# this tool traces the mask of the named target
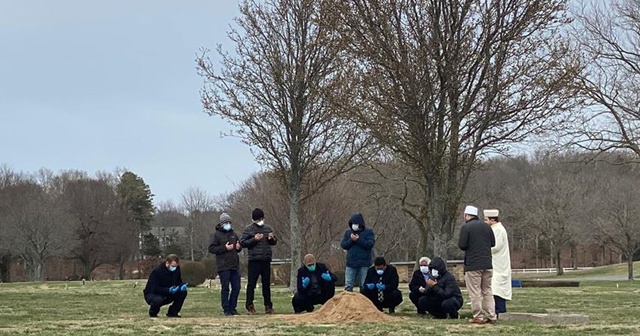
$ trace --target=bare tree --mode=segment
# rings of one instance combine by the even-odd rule
[[[313,195],[333,179],[353,167],[356,155],[367,142],[352,122],[340,117],[344,112],[344,97],[350,96],[350,89],[344,83],[351,65],[339,43],[339,37],[319,19],[335,9],[321,0],[243,0],[240,6],[240,17],[235,21],[241,31],[233,29],[227,34],[235,46],[235,54],[228,54],[219,49],[222,60],[219,73],[214,70],[215,66],[204,52],[197,60],[198,70],[207,83],[201,94],[203,106],[208,114],[221,116],[238,128],[238,135],[249,145],[258,149],[256,156],[260,163],[269,169],[279,173],[281,183],[287,192],[288,200],[292,269],[301,265],[301,237],[300,208],[305,199]],[[291,284],[295,287],[295,272],[291,272]]]
[[[413,218],[422,238],[416,255],[425,255],[428,246],[433,246],[433,254],[445,256],[455,231],[454,223],[459,217],[459,204],[469,177],[479,157],[490,152],[505,150],[509,144],[546,131],[564,120],[558,115],[572,106],[571,91],[568,86],[579,70],[570,53],[561,29],[568,20],[565,15],[566,0],[528,0],[518,1],[470,0],[388,0],[380,1],[352,0],[346,1],[336,0],[331,3],[342,14],[336,28],[347,41],[349,51],[358,61],[358,75],[351,77],[356,81],[351,87],[356,90],[365,109],[355,111],[356,120],[392,153],[392,157],[408,167],[408,173],[396,183],[406,184],[405,192],[396,195],[404,212]],[[408,197],[412,189],[418,194],[417,200]],[[431,244],[427,242],[430,233],[433,238]]]
[[[206,213],[214,210],[214,203],[213,199],[207,192],[196,187],[191,187],[182,194],[182,208],[187,213],[189,220],[189,224],[187,230],[188,243],[191,261],[195,261],[195,252],[198,252],[199,257],[206,255],[208,248],[208,239],[209,235],[213,229],[213,227],[206,228],[205,221]]]
[[[577,19],[574,26],[574,38],[587,62],[587,70],[580,77],[580,92],[590,104],[590,108],[582,110],[583,120],[575,125],[580,128],[574,130],[574,143],[585,149],[604,151],[620,149],[632,151],[636,156],[636,161],[640,154],[640,79],[640,0],[612,0],[610,1],[583,1],[581,8],[574,11]]]

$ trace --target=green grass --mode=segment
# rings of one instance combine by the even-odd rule
[[[404,291],[405,300],[398,310],[403,321],[391,323],[354,323],[330,325],[305,325],[288,323],[278,315],[272,316],[260,315],[226,318],[221,316],[218,290],[203,288],[191,289],[182,313],[183,319],[160,318],[153,320],[147,317],[147,307],[142,297],[141,286],[133,289],[133,281],[113,281],[109,282],[91,282],[84,285],[74,282],[0,284],[0,334],[7,335],[208,335],[216,334],[231,335],[252,335],[257,333],[269,335],[406,335],[427,334],[450,335],[491,335],[495,334],[522,335],[639,335],[640,331],[637,319],[640,314],[640,284],[635,282],[598,282],[583,282],[580,288],[514,288],[514,300],[508,305],[511,312],[581,313],[589,314],[591,321],[587,326],[550,326],[525,322],[502,321],[496,326],[476,326],[467,324],[465,320],[434,320],[416,317],[414,309]],[[274,304],[278,314],[291,314],[290,296],[284,287],[273,288]],[[465,304],[461,312],[465,318],[470,316],[469,305]],[[244,289],[238,306],[243,307]],[[166,305],[160,313],[166,313]],[[259,295],[257,303],[262,303]],[[258,305],[259,313],[263,306]]]
[[[592,269],[584,270],[570,271],[561,276],[558,276],[554,273],[524,273],[514,274],[512,278],[525,279],[530,279],[534,278],[559,280],[563,278],[592,278],[616,276],[623,277],[625,280],[627,276],[627,266],[626,262],[621,264],[615,264],[606,266],[598,267]],[[640,270],[640,261],[634,262],[634,270]],[[639,274],[634,273],[634,277],[635,279],[639,278]]]

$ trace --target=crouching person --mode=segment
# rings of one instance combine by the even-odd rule
[[[420,298],[426,295],[427,281],[430,275],[429,268],[430,258],[426,257],[422,257],[419,261],[419,269],[414,272],[411,280],[409,284],[410,293],[409,297],[411,301],[417,309],[417,313],[422,316],[426,316],[426,311],[422,309],[419,303]]]
[[[187,296],[187,284],[183,284],[179,264],[179,259],[176,255],[172,254],[167,256],[165,262],[161,264],[153,270],[149,276],[146,286],[143,292],[145,300],[149,306],[149,316],[154,318],[158,316],[161,306],[171,304],[166,315],[171,318],[180,317],[179,313]]]
[[[436,257],[429,263],[429,278],[426,282],[426,287],[424,290],[424,295],[418,300],[419,309],[427,312],[435,318],[440,319],[446,319],[444,318],[458,319],[458,312],[461,308],[463,304],[463,299],[456,279],[452,273],[448,272],[444,261],[441,257]]]
[[[295,313],[308,312],[313,312],[315,304],[324,304],[335,295],[335,284],[337,277],[329,271],[325,264],[317,263],[315,257],[311,254],[307,254],[304,258],[304,265],[298,270],[297,277],[297,292],[292,300],[292,305]]]
[[[384,257],[377,257],[374,262],[373,266],[369,268],[365,281],[365,285],[363,289],[362,294],[369,298],[376,307],[382,312],[384,308],[388,308],[390,314],[395,314],[395,308],[403,301],[401,292],[398,290],[399,278],[397,270],[393,265],[387,265]]]

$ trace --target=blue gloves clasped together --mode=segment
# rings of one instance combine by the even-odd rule
[[[380,283],[375,284],[371,283],[366,284],[366,286],[369,290],[373,290],[375,286],[375,289],[376,287],[378,291],[383,291],[387,288],[386,287],[384,284]]]
[[[309,286],[310,282],[310,278],[308,277],[303,277],[302,280],[302,284],[303,288],[307,288]],[[328,281],[332,281],[332,278],[328,270],[327,272],[322,274],[321,277],[323,280]]]
[[[172,294],[176,294],[178,291],[185,292],[187,291],[188,283],[186,283],[180,286],[173,286],[169,288],[169,293]]]

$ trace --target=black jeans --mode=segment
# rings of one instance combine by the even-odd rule
[[[224,313],[230,313],[236,310],[238,298],[240,290],[240,274],[239,270],[227,270],[218,272],[221,284],[221,303]],[[229,287],[229,286],[231,286],[231,291]]]
[[[321,292],[320,294],[311,296],[305,295],[301,295],[300,293],[296,293],[292,299],[292,305],[295,313],[299,313],[304,311],[311,312],[314,310],[314,305],[319,304],[324,304],[335,295],[335,287],[332,283],[332,285],[326,287],[325,292]]]
[[[497,314],[501,313],[505,313],[507,312],[506,305],[506,300],[501,297],[494,295],[495,307],[495,311]]]
[[[150,305],[149,312],[149,316],[154,316],[158,314],[162,305],[163,306],[172,303],[168,310],[167,315],[173,316],[178,315],[182,307],[187,295],[187,292],[177,292],[176,294],[172,294],[165,296],[154,294],[146,294],[144,297],[146,302]]]
[[[273,306],[271,299],[270,285],[271,269],[271,265],[270,261],[248,261],[248,278],[246,302],[246,306],[247,308],[253,305],[255,294],[255,288],[257,284],[258,277],[261,277],[262,291],[265,308],[272,308]]]
[[[421,307],[419,303],[419,299],[425,295],[423,294],[412,292],[411,291],[409,297],[411,302],[413,303],[417,310],[417,313],[420,314],[426,314],[426,311]]]
[[[384,296],[382,302],[378,300],[378,294],[377,290],[370,290],[366,289],[362,294],[363,294],[372,301],[373,304],[380,310],[383,308],[391,308],[395,309],[396,306],[400,305],[403,300],[402,293],[398,290],[392,290],[384,291]]]
[[[444,319],[448,316],[451,318],[458,318],[458,312],[461,308],[463,304],[463,299],[455,297],[443,300],[434,296],[424,296],[419,299],[419,304],[420,308],[427,312],[437,319]]]

